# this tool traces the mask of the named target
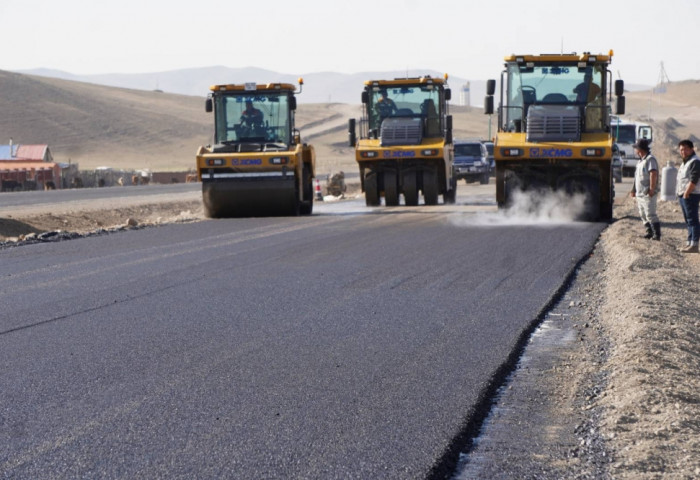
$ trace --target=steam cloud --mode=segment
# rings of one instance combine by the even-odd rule
[[[479,213],[468,218],[463,217],[451,219],[454,224],[461,225],[483,226],[538,225],[552,225],[575,222],[583,216],[585,209],[586,195],[581,193],[569,194],[563,191],[535,190],[531,191],[515,191],[512,198],[512,204],[509,208],[493,213]]]

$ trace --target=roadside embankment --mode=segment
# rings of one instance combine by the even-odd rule
[[[700,478],[700,348],[700,254],[681,254],[676,248],[685,244],[686,228],[680,208],[676,202],[659,202],[658,212],[662,223],[662,240],[658,242],[640,238],[643,231],[634,200],[629,197],[615,207],[616,221],[602,234],[600,243],[605,256],[605,268],[599,280],[605,284],[606,300],[600,319],[602,329],[611,342],[608,360],[602,368],[607,370],[607,386],[596,402],[602,409],[601,432],[614,454],[610,475],[617,479]]]

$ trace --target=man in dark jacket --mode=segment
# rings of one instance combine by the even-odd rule
[[[688,229],[687,245],[679,250],[683,253],[699,253],[700,227],[700,222],[698,210],[700,203],[700,160],[694,151],[694,147],[692,141],[688,140],[683,140],[679,142],[679,151],[682,158],[683,162],[678,171],[677,178],[676,190]]]

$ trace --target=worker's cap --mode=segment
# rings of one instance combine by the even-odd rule
[[[633,146],[634,148],[642,151],[649,152],[650,148],[649,147],[649,142],[647,139],[643,138],[637,141]]]

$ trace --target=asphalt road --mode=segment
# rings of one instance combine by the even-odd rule
[[[53,211],[67,211],[84,209],[85,205],[92,203],[96,209],[104,202],[111,202],[112,208],[126,207],[132,205],[151,202],[155,203],[165,200],[173,201],[177,199],[190,200],[201,198],[201,183],[183,183],[177,184],[95,188],[67,189],[44,191],[0,192],[0,217],[38,214],[45,213],[49,207]]]
[[[0,471],[4,478],[195,478],[413,479],[446,473],[468,425],[502,365],[582,257],[590,252],[603,224],[507,225],[474,226],[473,202],[462,195],[456,207],[372,209],[354,203],[318,206],[312,217],[220,220],[167,226],[0,250]]]
[[[201,192],[201,183],[180,183],[180,184],[132,186],[103,188],[67,189],[45,191],[41,190],[18,192],[0,192],[0,207],[48,205],[52,205],[77,201],[96,200],[107,198],[121,198],[149,196],[157,197],[164,194]]]

